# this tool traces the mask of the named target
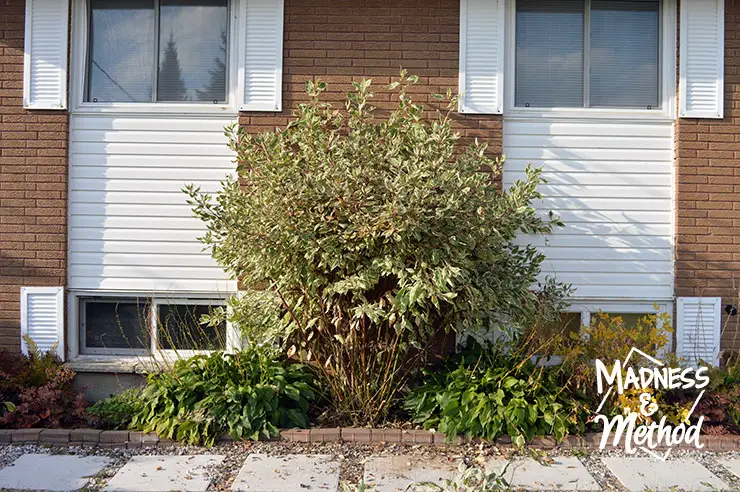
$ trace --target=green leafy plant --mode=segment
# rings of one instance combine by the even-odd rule
[[[88,414],[93,417],[95,426],[107,429],[118,429],[123,430],[129,428],[134,414],[137,413],[141,405],[141,388],[130,388],[117,394],[112,395],[106,399],[98,401],[87,409]]]
[[[493,440],[503,435],[509,435],[517,446],[521,447],[535,436],[552,435],[559,440],[569,433],[581,433],[585,430],[584,408],[574,396],[563,392],[562,372],[557,368],[536,367],[531,361],[509,354],[500,353],[489,355],[482,355],[475,359],[466,356],[458,363],[439,370],[425,371],[425,378],[420,386],[412,390],[406,400],[404,407],[413,416],[413,421],[427,429],[434,428],[444,433],[448,439],[461,434]]]
[[[176,361],[171,371],[150,375],[141,396],[141,403],[133,417],[131,427],[148,432],[155,432],[160,436],[193,444],[213,445],[219,435],[227,431],[234,440],[278,436],[279,428],[308,427],[307,414],[309,403],[318,397],[310,375],[302,365],[285,363],[276,359],[273,349],[251,345],[247,348],[234,354],[213,353]]]
[[[289,354],[313,365],[322,376],[338,416],[357,425],[381,422],[395,405],[406,382],[447,332],[486,334],[502,326],[526,326],[541,313],[557,314],[557,309],[541,310],[541,304],[558,301],[568,289],[550,279],[534,291],[544,256],[533,246],[516,244],[518,234],[546,234],[561,223],[556,217],[538,214],[531,203],[540,197],[541,171],[528,168],[521,179],[503,191],[494,185],[504,162],[490,155],[485,144],[476,142],[465,149],[453,127],[457,98],[450,93],[438,98],[443,108],[435,117],[409,96],[418,78],[403,73],[388,89],[399,106],[379,117],[373,109],[371,80],[356,82],[342,111],[321,100],[327,86],[324,82],[307,82],[308,103],[299,104],[288,127],[253,136],[237,125],[226,130],[237,159],[237,176],[228,179],[215,196],[190,186],[186,190],[195,215],[205,222],[208,233],[201,239],[232,278],[238,278],[243,289],[221,312],[250,339],[260,342],[278,341]]]
[[[0,427],[19,428],[42,427],[47,428],[70,427],[84,425],[86,418],[85,409],[87,405],[83,396],[71,387],[75,372],[56,356],[56,346],[43,353],[29,336],[24,337],[29,355],[6,351],[0,351]]]

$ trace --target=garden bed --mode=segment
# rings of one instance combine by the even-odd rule
[[[387,444],[415,446],[422,445],[455,446],[476,442],[491,444],[501,447],[512,446],[511,439],[504,437],[492,443],[484,440],[470,440],[459,437],[453,442],[446,441],[443,433],[421,430],[379,429],[343,427],[338,428],[286,429],[281,431],[279,437],[271,440],[301,443],[326,443],[335,442]],[[88,428],[78,429],[42,429],[0,429],[0,445],[39,443],[52,446],[74,446],[108,448],[133,449],[145,447],[158,447],[181,446],[181,444],[154,434],[135,431],[106,431]],[[598,433],[589,433],[584,436],[569,436],[559,443],[552,437],[537,437],[527,444],[529,448],[548,450],[553,449],[579,449],[592,451],[598,449],[602,434]],[[703,435],[700,440],[704,447],[702,451],[714,452],[725,451],[740,451],[740,435]],[[220,443],[233,441],[227,435],[217,439]],[[678,449],[696,449],[690,445],[680,444]]]

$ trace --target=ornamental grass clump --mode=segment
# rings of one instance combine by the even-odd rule
[[[444,333],[488,333],[501,327],[528,326],[539,313],[556,311],[541,308],[567,290],[550,279],[540,290],[534,289],[544,256],[533,246],[514,242],[518,234],[544,235],[560,222],[550,214],[537,214],[531,203],[539,197],[540,171],[528,168],[521,179],[502,192],[494,184],[502,169],[502,160],[490,156],[485,144],[476,142],[464,149],[452,125],[457,98],[449,94],[437,98],[448,107],[433,117],[411,98],[408,91],[418,78],[404,74],[388,88],[399,104],[381,116],[372,106],[371,81],[356,82],[342,111],[321,100],[327,84],[320,82],[307,82],[308,102],[299,105],[287,127],[253,136],[237,125],[227,129],[231,149],[236,152],[237,176],[227,179],[215,197],[191,186],[186,190],[195,214],[208,225],[202,240],[225,270],[239,281],[242,290],[222,313],[252,341],[279,343],[290,356],[311,364],[321,376],[337,416],[352,424],[374,424],[386,418],[411,374],[425,363],[430,350]]]

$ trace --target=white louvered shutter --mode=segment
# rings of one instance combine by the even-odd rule
[[[461,113],[482,114],[503,114],[504,28],[505,20],[504,0],[461,0],[459,91],[462,95],[459,109]]]
[[[59,110],[67,108],[67,68],[69,9],[68,0],[26,0],[24,75],[23,93],[24,97],[24,107],[30,109],[49,109]]]
[[[63,287],[22,287],[21,292],[21,344],[23,353],[27,353],[27,344],[23,338],[27,335],[33,340],[42,352],[48,351],[57,343],[56,350],[59,357],[64,361],[64,339],[63,335],[64,319],[63,315],[64,291]]]
[[[689,118],[723,118],[724,80],[724,0],[681,0],[680,55],[679,116]]]
[[[721,310],[721,298],[681,297],[677,301],[677,354],[686,365],[697,366],[700,360],[712,365],[719,365]]]
[[[245,29],[244,38],[244,103],[240,109],[244,111],[282,111],[283,18],[283,0],[245,0],[245,19],[241,26]]]

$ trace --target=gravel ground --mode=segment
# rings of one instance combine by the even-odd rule
[[[64,448],[41,445],[10,445],[0,446],[0,469],[26,453],[91,455],[108,456],[114,460],[113,464],[94,478],[86,491],[100,491],[109,478],[134,455],[159,455],[214,454],[225,456],[224,462],[211,470],[214,479],[209,491],[223,491],[228,490],[245,458],[249,453],[262,453],[274,456],[289,454],[326,454],[342,460],[340,480],[357,484],[362,477],[365,460],[370,456],[404,455],[419,459],[438,459],[456,462],[462,460],[471,464],[479,457],[488,458],[501,456],[508,458],[520,454],[508,449],[486,444],[471,443],[463,445],[445,446],[345,443],[305,443],[274,441],[270,442],[242,442],[221,444],[213,448],[182,446],[166,448],[108,449],[70,447]],[[613,450],[592,452],[568,450],[526,452],[531,456],[545,459],[549,456],[577,456],[605,491],[626,491],[598,458],[609,456],[624,456],[624,452]],[[688,457],[696,459],[734,489],[740,491],[740,480],[719,465],[717,459],[723,457],[740,458],[740,453],[732,452],[724,453],[702,452],[687,450],[674,450],[669,459]]]

